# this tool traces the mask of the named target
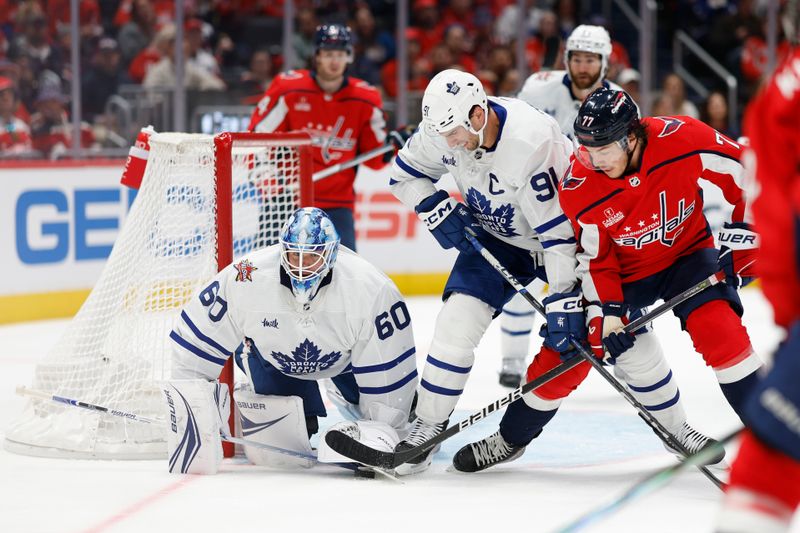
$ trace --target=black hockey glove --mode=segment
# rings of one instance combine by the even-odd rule
[[[485,233],[480,223],[472,214],[468,207],[462,203],[455,201],[445,190],[439,190],[415,206],[415,211],[439,243],[444,249],[457,248],[460,252],[469,253],[476,253],[474,248],[465,236],[465,228],[470,227],[476,234],[479,241]]]
[[[726,222],[718,235],[720,247],[718,261],[720,268],[726,275],[726,283],[735,288],[746,286],[756,278],[755,268],[758,249],[758,235],[754,232],[749,224],[743,222],[733,223]]]
[[[402,126],[388,133],[385,142],[388,145],[394,145],[395,150],[386,152],[383,157],[384,163],[389,163],[395,155],[397,151],[401,149],[416,130],[415,126],[407,125],[409,126]]]

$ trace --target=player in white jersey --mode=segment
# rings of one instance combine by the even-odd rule
[[[465,227],[473,228],[483,245],[492,251],[514,275],[528,283],[537,277],[549,281],[551,295],[545,302],[553,317],[569,318],[564,326],[551,328],[544,347],[558,358],[557,347],[565,348],[570,335],[585,337],[584,313],[579,305],[571,313],[557,311],[582,300],[576,285],[575,237],[557,201],[557,182],[568,167],[572,146],[551,117],[515,98],[487,98],[479,80],[471,74],[451,69],[437,74],[429,83],[422,101],[423,123],[398,154],[391,168],[391,191],[407,206],[414,209],[443,248],[457,248],[460,252],[444,290],[444,305],[438,317],[422,378],[414,425],[411,433],[397,448],[409,448],[443,431],[462,392],[474,360],[474,350],[495,315],[515,291],[472,247],[464,235]],[[465,203],[457,202],[435,184],[446,173],[452,174]],[[417,460],[430,461],[429,453]]]
[[[330,377],[338,397],[359,418],[383,424],[385,432],[406,431],[417,382],[414,342],[410,317],[405,302],[392,280],[353,251],[339,245],[339,238],[328,215],[316,208],[304,208],[295,212],[281,231],[280,243],[254,252],[222,270],[184,307],[173,329],[172,380],[215,380],[227,359],[235,352],[235,361],[250,379],[252,391],[237,389],[235,395],[246,437],[281,447],[311,452],[307,439],[318,430],[317,417],[326,416],[317,381]]]
[[[567,70],[545,71],[532,74],[525,82],[518,98],[552,116],[558,123],[562,133],[573,139],[573,124],[580,106],[587,96],[601,85],[616,89],[620,87],[604,79],[612,49],[610,36],[602,26],[580,25],[572,32],[567,40],[564,52],[564,60]],[[504,307],[501,316],[501,347],[502,361],[499,379],[501,385],[517,388],[523,380],[527,366],[526,360],[531,342],[530,335],[535,323],[535,314],[526,300],[517,294]],[[541,292],[538,281],[528,288],[534,294]]]

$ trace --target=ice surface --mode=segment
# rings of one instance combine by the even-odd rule
[[[483,421],[447,441],[428,473],[404,479],[403,485],[386,480],[357,480],[349,472],[328,467],[297,471],[279,471],[249,465],[242,459],[226,460],[217,476],[179,476],[166,473],[166,461],[89,461],[42,459],[16,455],[0,450],[0,533],[33,532],[221,531],[234,532],[264,531],[389,532],[418,533],[424,532],[553,531],[591,509],[618,496],[638,480],[675,462],[623,398],[593,372],[521,459],[478,474],[462,474],[446,470],[458,447],[496,431],[498,415]],[[637,500],[588,529],[607,532],[689,533],[711,531],[721,492],[696,470],[689,470],[655,494]],[[738,426],[738,419],[727,405],[714,379],[671,314],[658,320],[655,326],[680,387],[691,424],[714,437],[723,436]],[[16,385],[30,385],[35,363],[44,356],[69,322],[63,319],[0,327],[0,436],[26,400],[13,394]],[[499,361],[499,324],[494,323],[479,347],[473,372],[453,419],[458,420],[509,392],[497,384]],[[756,350],[766,358],[779,339],[768,308],[757,288],[742,291],[746,311],[745,319]],[[439,298],[409,298],[421,366],[431,339]],[[323,427],[340,419],[331,405],[329,418],[320,420]],[[792,532],[800,533],[797,521]]]

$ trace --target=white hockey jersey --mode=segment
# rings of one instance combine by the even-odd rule
[[[557,186],[568,167],[573,144],[561,134],[555,121],[544,113],[517,99],[489,97],[489,104],[500,119],[498,138],[494,147],[488,149],[481,147],[471,153],[461,148],[450,149],[443,137],[422,127],[407,142],[399,152],[391,168],[390,185],[393,193],[411,210],[436,191],[436,182],[446,173],[451,173],[465,202],[486,231],[504,242],[531,251],[545,251],[544,262],[552,292],[570,291],[576,281],[575,239],[573,231],[559,204]]]
[[[319,380],[352,371],[359,387],[361,413],[371,413],[370,405],[377,402],[408,414],[417,384],[415,348],[410,317],[405,302],[394,284],[386,275],[351,250],[341,247],[330,275],[306,309],[295,300],[289,287],[281,282],[280,245],[274,245],[254,252],[222,270],[184,307],[170,335],[172,341],[172,375],[173,379],[200,378],[216,379],[226,361],[240,343],[253,344],[264,359],[285,375],[304,380]]]
[[[554,117],[558,123],[562,133],[573,139],[574,135],[573,125],[582,101],[576,98],[572,92],[568,71],[564,70],[557,71],[543,71],[535,73],[528,77],[519,93],[518,98]],[[619,86],[604,79],[602,86],[616,90],[623,90]]]

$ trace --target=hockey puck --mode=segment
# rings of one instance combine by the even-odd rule
[[[354,477],[362,479],[373,479],[377,476],[374,470],[363,467],[359,467],[354,470]]]

